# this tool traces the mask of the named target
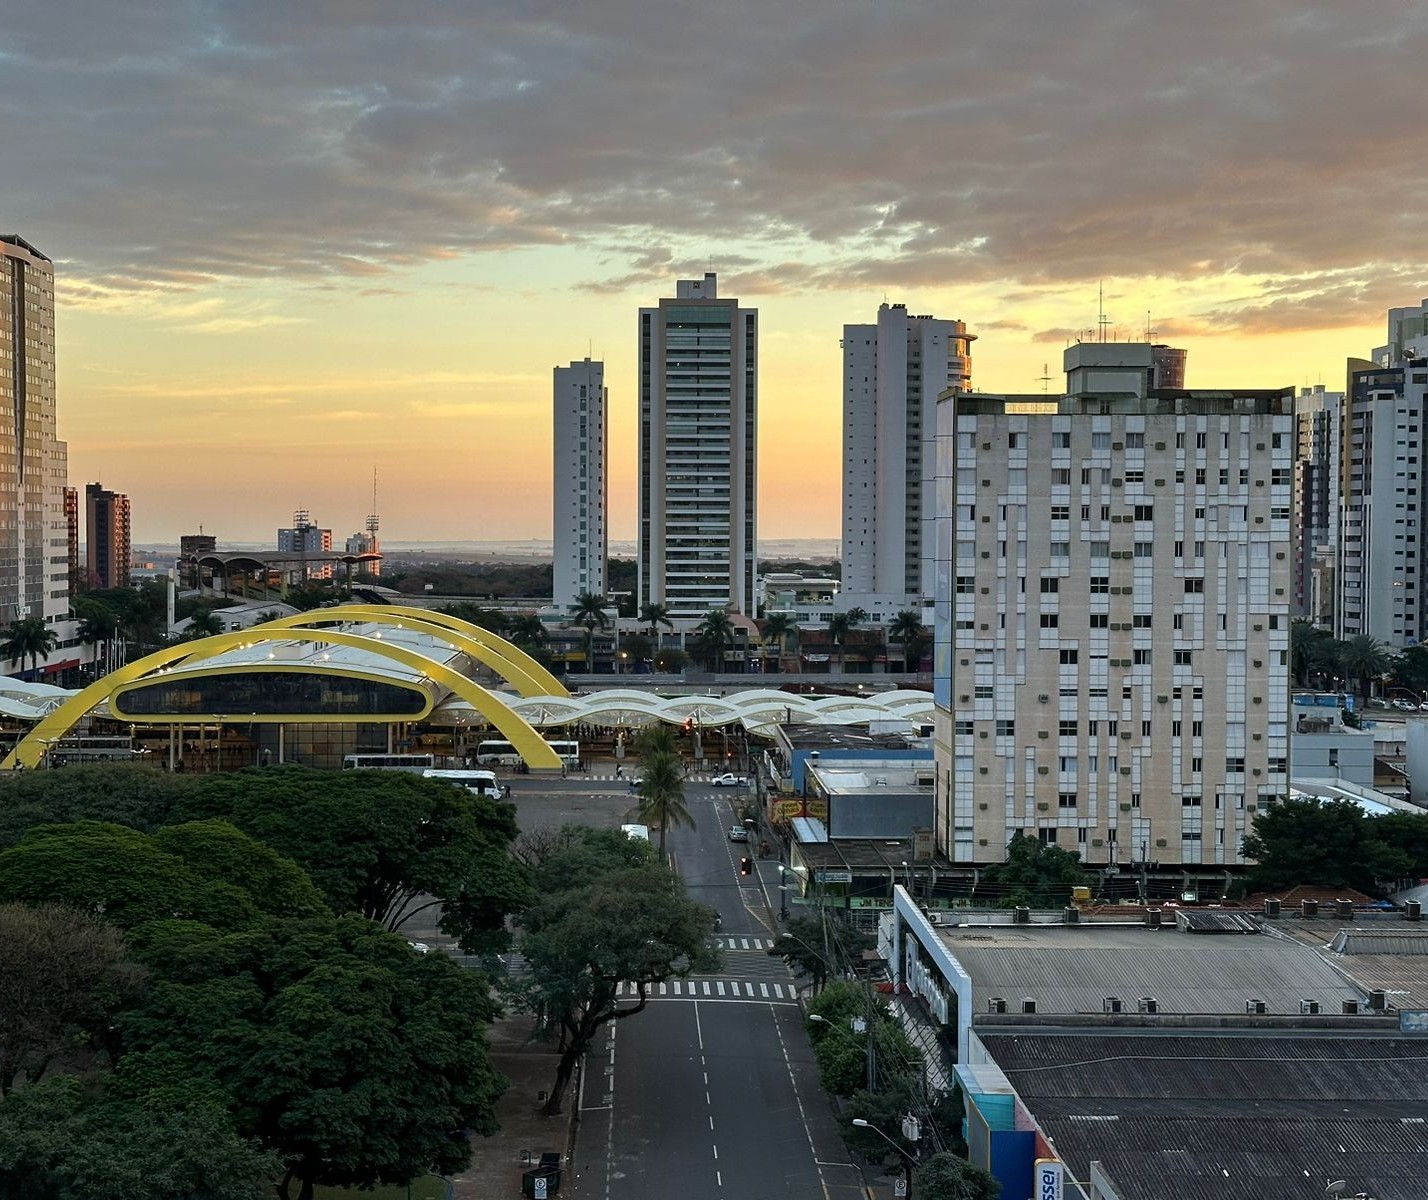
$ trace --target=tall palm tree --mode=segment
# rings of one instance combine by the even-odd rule
[[[765,644],[776,644],[779,652],[779,669],[782,670],[783,654],[788,640],[791,635],[797,645],[798,629],[797,621],[791,613],[783,612],[774,612],[765,620],[762,635]]]
[[[713,609],[708,612],[696,630],[704,643],[709,661],[713,663],[710,670],[716,670],[722,661],[724,649],[734,642],[735,630],[728,612],[723,609]]]
[[[47,655],[57,647],[59,638],[40,618],[25,618],[10,622],[0,637],[0,652],[12,666],[18,663],[22,664],[28,658],[31,663],[31,672],[37,671],[39,660]]]
[[[603,630],[607,627],[609,622],[605,611],[609,602],[605,596],[586,591],[576,596],[571,617],[572,623],[583,626],[585,630],[587,672],[594,673],[593,641],[594,631],[597,627]]]
[[[188,640],[197,640],[224,632],[225,626],[223,620],[214,613],[212,609],[205,606],[200,606],[194,610],[189,619],[189,624],[186,636]]]
[[[925,628],[918,613],[913,610],[903,610],[898,612],[888,629],[889,641],[898,642],[902,648],[902,660],[904,674],[909,670],[910,650],[915,649],[919,660],[921,656],[921,646],[925,636]]]
[[[1384,644],[1369,635],[1358,635],[1341,643],[1338,659],[1340,669],[1345,676],[1358,684],[1358,691],[1361,698],[1367,697],[1371,680],[1384,674],[1391,667],[1391,656]]]
[[[112,658],[113,644],[119,633],[120,617],[119,612],[107,603],[84,596],[77,599],[74,604],[74,612],[79,618],[76,633],[82,644],[103,648],[96,655],[96,673],[103,674],[98,665],[101,660],[107,670]]]
[[[667,605],[651,603],[642,606],[639,615],[640,622],[648,627],[650,636],[658,649],[659,643],[659,629],[661,625],[672,631],[673,623]]]
[[[846,672],[846,644],[849,633],[867,620],[869,615],[865,609],[856,606],[844,612],[835,612],[827,623],[832,641],[839,647],[839,674]]]
[[[639,816],[645,824],[659,826],[658,852],[662,861],[665,857],[667,829],[672,823],[695,827],[695,822],[685,803],[683,773],[677,757],[672,753],[656,753],[642,756],[640,768],[640,781],[636,788]]]
[[[1292,674],[1299,686],[1307,686],[1310,673],[1314,668],[1317,660],[1321,658],[1324,650],[1333,640],[1330,632],[1303,618],[1298,618],[1291,623],[1290,652]]]
[[[507,624],[507,635],[519,645],[540,646],[548,642],[548,634],[544,624],[538,616],[532,613],[512,615]]]

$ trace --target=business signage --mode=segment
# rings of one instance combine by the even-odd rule
[[[1421,1034],[1428,1034],[1428,1010],[1400,1010],[1400,1031],[1404,1033]]]
[[[851,884],[853,876],[851,870],[821,869],[814,872],[815,882],[830,884]]]
[[[1034,1185],[1033,1196],[1034,1200],[1064,1200],[1064,1185],[1063,1164],[1056,1160],[1038,1159],[1034,1165]]]

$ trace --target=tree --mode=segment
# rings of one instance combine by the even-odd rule
[[[86,594],[76,599],[73,606],[75,615],[79,618],[76,633],[82,644],[104,647],[98,656],[106,669],[111,664],[114,643],[119,634],[120,613],[113,606]]]
[[[0,1200],[267,1200],[282,1169],[279,1159],[236,1133],[219,1088],[191,1084],[181,1091],[129,1097],[118,1087],[108,1087],[102,1096],[89,1096],[81,1079],[65,1076],[25,1090],[0,1105]]]
[[[526,879],[507,851],[516,834],[514,808],[442,782],[400,772],[372,771],[334,772],[289,765],[203,777],[175,808],[173,821],[207,818],[227,819],[303,867],[336,913],[357,913],[395,931],[423,908],[442,905],[441,929],[460,938],[468,952],[500,948],[506,941],[504,918],[526,903]],[[435,898],[419,906],[413,903],[424,894]]]
[[[548,643],[549,637],[545,625],[538,616],[532,613],[514,615],[507,621],[507,634],[512,641],[521,646],[538,647]]]
[[[536,901],[522,916],[521,950],[530,966],[530,976],[518,992],[518,1004],[537,1015],[545,1029],[559,1033],[561,1054],[549,1099],[542,1111],[549,1115],[559,1114],[573,1071],[604,1024],[633,1016],[645,1008],[651,985],[718,966],[718,955],[708,941],[714,915],[710,909],[689,900],[677,875],[653,861],[649,845],[628,838],[618,830],[583,830],[534,865]],[[622,984],[635,984],[636,1001],[622,1005],[618,1001]]]
[[[11,665],[22,664],[27,659],[31,662],[31,672],[37,672],[40,659],[44,658],[58,646],[58,635],[41,619],[32,617],[12,621],[0,637],[0,653]]]
[[[657,671],[668,673],[677,673],[683,670],[688,661],[688,655],[677,647],[662,647],[656,651],[654,658],[654,664]]]
[[[0,849],[17,843],[28,829],[40,825],[89,821],[106,822],[151,832],[165,822],[179,796],[191,790],[198,781],[194,776],[137,768],[130,764],[99,763],[74,765],[58,771],[12,772],[5,780],[4,804],[0,804]]]
[[[671,750],[659,750],[652,752],[642,752],[640,771],[641,778],[636,788],[639,816],[645,824],[658,827],[658,851],[661,862],[666,861],[666,834],[670,824],[679,824],[694,828],[695,822],[685,803],[683,773],[677,757]]]
[[[797,654],[799,629],[796,619],[791,613],[783,612],[772,613],[765,621],[762,632],[763,641],[767,644],[772,644],[778,647],[779,667],[782,671],[783,653],[790,638],[793,639],[795,650]]]
[[[609,623],[606,612],[609,602],[605,596],[585,591],[576,596],[570,621],[585,628],[587,672],[594,673],[593,637],[595,628],[605,629]]]
[[[915,656],[920,662],[922,644],[925,639],[925,628],[918,613],[912,610],[902,610],[897,613],[888,630],[889,640],[899,643],[902,648],[903,672],[914,670],[909,661]]]
[[[191,614],[185,637],[190,640],[197,640],[222,633],[226,627],[222,619],[215,614],[211,608],[205,607],[199,607]]]
[[[1394,880],[1408,874],[1412,863],[1408,852],[1380,839],[1380,829],[1393,834],[1396,825],[1380,827],[1355,802],[1344,800],[1324,802],[1311,798],[1290,798],[1264,806],[1255,816],[1251,832],[1245,838],[1244,850],[1247,857],[1258,861],[1247,877],[1248,886],[1256,891],[1287,889],[1301,884],[1353,888],[1373,895],[1381,891],[1380,880]]]
[[[831,639],[839,650],[839,673],[844,673],[846,669],[846,645],[848,637],[852,630],[866,621],[869,615],[862,607],[856,606],[844,612],[836,612],[829,618],[828,627]]]
[[[1392,668],[1393,679],[1396,684],[1421,696],[1428,695],[1428,647],[1417,645],[1406,648],[1394,661]]]
[[[417,955],[404,942],[358,916],[272,922],[262,928],[229,935],[183,922],[152,926],[144,958],[155,976],[142,1002],[121,1019],[129,1069],[144,1078],[211,1080],[224,1090],[239,1134],[254,1138],[281,1158],[285,1172],[279,1193],[288,1198],[293,1181],[300,1185],[299,1200],[310,1200],[315,1184],[355,1188],[404,1183],[430,1170],[451,1174],[470,1161],[464,1130],[495,1131],[494,1107],[505,1083],[489,1063],[485,1033],[495,1010],[485,978],[462,969],[443,954]]]
[[[1043,907],[1065,904],[1069,901],[1072,887],[1086,885],[1090,878],[1083,867],[1078,854],[1024,835],[1018,831],[1008,844],[1004,861],[983,871],[983,880],[991,889],[1003,891],[1002,903],[1007,906],[1020,905]]]
[[[924,1164],[915,1169],[913,1194],[921,1200],[998,1200],[1002,1191],[1000,1182],[990,1173],[951,1153],[942,1152],[935,1154]]]
[[[875,947],[875,938],[835,913],[829,913],[823,918],[794,915],[789,918],[785,927],[767,951],[769,955],[782,958],[794,974],[810,978],[815,996],[821,992],[830,977],[840,976],[861,961],[862,951]]]
[[[1330,632],[1317,626],[1309,619],[1297,618],[1292,621],[1290,631],[1290,655],[1292,675],[1299,686],[1307,686],[1310,674],[1322,655],[1324,646],[1334,640]]]
[[[696,629],[706,664],[711,671],[717,671],[722,663],[725,649],[734,643],[734,626],[728,612],[723,609],[713,609],[708,612]]]
[[[455,617],[499,635],[503,635],[509,627],[510,619],[501,610],[486,607],[467,601],[462,601],[439,607],[436,611]]]
[[[1357,683],[1357,689],[1361,698],[1366,698],[1369,692],[1371,681],[1385,674],[1391,665],[1391,658],[1384,645],[1371,635],[1358,635],[1341,644],[1338,660],[1345,677]]]
[[[650,603],[642,606],[639,615],[639,621],[648,628],[650,638],[658,643],[660,625],[673,631],[673,624],[668,607],[658,603]]]
[[[31,1085],[42,1078],[51,1064],[100,1040],[104,1026],[117,1005],[138,992],[144,973],[128,959],[123,936],[119,928],[61,904],[0,904],[0,1098],[14,1090],[21,1078]]]

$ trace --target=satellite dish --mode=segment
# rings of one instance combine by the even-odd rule
[[[1346,1180],[1340,1180],[1336,1181],[1326,1181],[1325,1192],[1331,1194],[1338,1195],[1348,1186]]]

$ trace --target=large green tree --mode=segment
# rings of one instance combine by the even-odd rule
[[[947,1152],[935,1153],[926,1163],[915,1168],[913,1193],[921,1200],[998,1200],[1002,1192],[1001,1184],[994,1176],[965,1159]]]
[[[658,603],[650,603],[642,606],[639,613],[639,621],[649,629],[649,635],[652,640],[657,640],[660,635],[660,625],[673,630],[673,622],[670,615],[670,610],[666,605]]]
[[[814,994],[820,993],[830,977],[838,977],[861,961],[862,951],[875,948],[875,937],[838,915],[835,910],[818,916],[790,916],[784,928],[767,951],[769,955],[782,958],[795,974],[810,978]]]
[[[69,766],[61,770],[13,772],[5,779],[4,801],[0,805],[0,849],[15,843],[33,826],[86,820],[113,823],[151,832],[166,821],[178,796],[192,790],[199,780],[195,776],[148,769],[131,764],[98,763]]]
[[[900,644],[902,652],[903,672],[915,670],[914,660],[920,663],[922,648],[927,634],[919,613],[913,610],[903,610],[898,612],[888,628],[888,641]]]
[[[517,1002],[536,1014],[548,1032],[558,1034],[562,1051],[551,1092],[543,1112],[558,1114],[575,1068],[604,1024],[633,1016],[645,1008],[652,985],[699,970],[713,970],[719,959],[709,940],[714,915],[710,909],[689,900],[677,875],[653,861],[650,847],[617,831],[586,830],[548,843],[545,854],[534,862],[536,902],[522,915],[521,951],[530,965],[530,976],[521,986]],[[631,1001],[620,1003],[620,986],[634,983],[637,996]]]
[[[587,672],[594,673],[594,655],[593,648],[594,632],[596,628],[605,629],[609,623],[607,612],[610,603],[607,597],[587,591],[576,596],[571,615],[571,622],[582,627],[585,631]]]
[[[795,615],[787,612],[777,612],[771,614],[765,621],[761,632],[764,643],[777,647],[778,669],[782,671],[784,652],[791,639],[793,644],[795,656],[798,659],[798,645],[799,629]]]
[[[684,790],[684,773],[676,755],[668,750],[642,754],[640,765],[640,780],[636,787],[638,802],[638,815],[645,824],[658,827],[658,852],[661,862],[666,861],[666,837],[668,828],[672,825],[696,826],[685,801]]]
[[[723,609],[711,609],[696,628],[701,653],[709,670],[718,671],[722,665],[725,650],[733,644],[735,637],[735,629],[729,613]]]
[[[1408,851],[1383,839],[1377,821],[1350,800],[1323,802],[1313,798],[1290,798],[1267,805],[1257,813],[1244,845],[1245,855],[1257,863],[1246,878],[1251,891],[1271,891],[1291,888],[1301,884],[1353,888],[1372,895],[1381,891],[1383,882],[1396,880],[1410,873],[1414,863]],[[1408,837],[1407,830],[1419,827],[1397,822],[1382,829],[1401,838]],[[1428,818],[1409,814],[1428,826]]]
[[[1345,678],[1354,682],[1361,698],[1367,698],[1372,681],[1386,674],[1392,664],[1392,657],[1383,643],[1368,635],[1358,635],[1340,644],[1338,659],[1339,667]]]
[[[422,955],[362,917],[272,921],[262,928],[227,934],[189,922],[154,923],[136,950],[155,974],[142,1002],[121,1018],[127,1069],[146,1081],[191,1078],[213,1082],[225,1092],[239,1134],[256,1139],[281,1158],[285,1172],[280,1192],[286,1198],[297,1183],[299,1200],[310,1200],[314,1184],[357,1187],[404,1183],[430,1170],[450,1174],[470,1161],[465,1129],[489,1134],[496,1129],[494,1108],[505,1083],[489,1063],[485,1033],[495,1010],[485,978],[462,969],[442,954]]]
[[[834,612],[827,623],[831,640],[838,649],[839,657],[839,673],[846,671],[846,647],[849,636],[854,629],[866,622],[869,616],[868,612],[859,605],[842,612]]]
[[[1008,844],[1004,861],[983,870],[982,879],[992,893],[998,894],[1002,904],[1047,907],[1069,903],[1072,887],[1088,884],[1090,878],[1076,853],[1017,832]]]
[[[0,655],[12,665],[22,664],[28,659],[32,671],[37,671],[40,659],[45,657],[58,646],[59,639],[55,631],[39,618],[29,617],[12,621],[0,634]]]
[[[358,913],[395,931],[426,907],[442,905],[441,926],[473,953],[505,945],[504,917],[524,905],[527,895],[524,874],[507,852],[516,834],[514,808],[436,780],[426,780],[404,772],[367,771],[325,772],[294,765],[206,777],[177,804],[173,820],[212,817],[226,819],[299,864],[322,892],[334,913]]]

